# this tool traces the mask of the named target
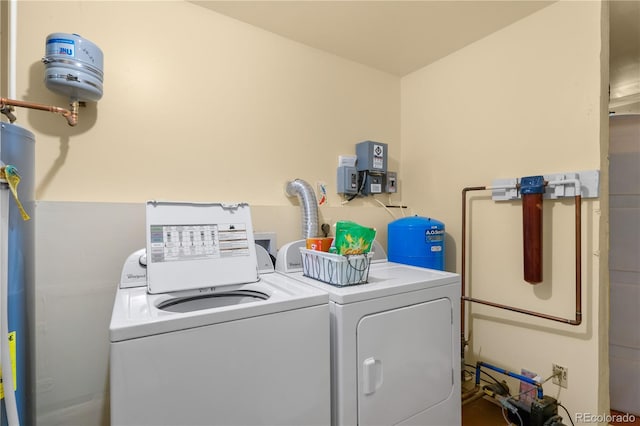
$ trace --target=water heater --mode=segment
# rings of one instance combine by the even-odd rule
[[[33,133],[16,125],[2,122],[0,126],[0,159],[2,163],[15,166],[21,177],[21,181],[17,189],[18,197],[33,220],[25,221],[13,199],[7,197],[4,201],[8,201],[8,217],[2,217],[6,222],[8,232],[0,237],[7,250],[7,257],[0,256],[0,273],[6,274],[8,301],[8,310],[0,314],[9,316],[6,327],[9,334],[8,338],[12,368],[3,369],[2,375],[12,371],[15,404],[7,409],[6,401],[13,400],[5,388],[0,415],[3,425],[16,424],[7,421],[11,416],[7,412],[17,411],[20,425],[29,425],[35,423],[35,311],[35,280],[34,276],[35,232],[34,218],[35,168],[35,139]],[[0,206],[0,210],[5,211],[6,206]],[[0,224],[4,231],[5,224]]]
[[[54,92],[68,97],[73,101],[98,101],[103,95],[103,53],[95,44],[77,34],[53,33],[46,38],[46,53],[42,60],[46,67],[45,74],[45,84],[48,89]]]

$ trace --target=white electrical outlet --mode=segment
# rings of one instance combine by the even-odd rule
[[[552,378],[553,383],[561,387],[566,388],[568,387],[568,368],[564,367],[553,363],[552,368],[553,380]]]

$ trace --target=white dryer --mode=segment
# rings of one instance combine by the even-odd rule
[[[329,293],[331,318],[332,393],[332,426],[407,425],[432,426],[460,426],[461,420],[460,365],[460,277],[456,274],[389,262],[377,255],[371,265],[367,284],[337,287],[302,275],[299,249],[305,243],[299,241],[283,246],[278,253],[276,270],[301,282]]]
[[[116,296],[110,326],[110,366],[111,424],[117,425],[327,425],[330,421],[329,313],[327,293],[274,273],[267,261],[258,272],[256,250],[264,250],[254,244],[250,213],[247,205],[147,203],[147,248],[131,254],[125,263]]]

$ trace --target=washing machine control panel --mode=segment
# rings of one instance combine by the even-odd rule
[[[156,294],[201,288],[255,282],[259,280],[258,269],[250,210],[248,203],[207,203],[159,201],[148,201],[146,210],[147,288],[149,293]]]

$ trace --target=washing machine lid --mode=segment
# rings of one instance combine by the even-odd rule
[[[258,269],[250,209],[247,203],[228,204],[163,201],[147,201],[146,209],[147,291],[154,294],[210,287],[217,287],[258,281]]]

